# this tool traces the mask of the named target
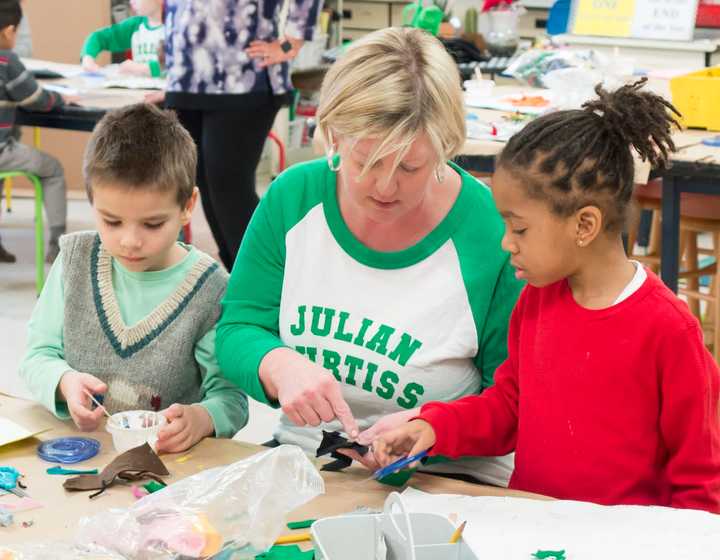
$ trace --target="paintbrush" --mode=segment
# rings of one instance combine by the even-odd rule
[[[103,405],[87,390],[85,388],[84,391],[89,398],[91,399],[93,403],[95,403],[97,407],[101,409],[108,418],[111,418],[111,416]]]

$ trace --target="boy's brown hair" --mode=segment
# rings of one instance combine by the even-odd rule
[[[19,0],[0,0],[0,30],[10,26],[17,28],[22,18],[22,11]]]
[[[142,103],[129,106],[107,113],[96,126],[86,147],[83,164],[83,174],[89,201],[93,200],[93,185],[111,185],[124,187],[130,190],[140,189],[162,192],[175,192],[178,204],[184,208],[192,194],[196,177],[197,150],[191,136],[179,122],[174,112],[163,110],[151,104]]]

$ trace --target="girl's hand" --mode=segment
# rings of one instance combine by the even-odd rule
[[[436,436],[434,430],[430,424],[423,420],[416,419],[394,430],[389,431],[375,441],[373,445],[373,451],[374,457],[378,464],[384,467],[402,458],[417,454],[432,447],[436,441]]]
[[[214,432],[214,425],[211,416],[204,407],[199,405],[183,405],[175,403],[165,410],[160,412],[166,417],[168,424],[160,429],[158,433],[157,452],[175,453],[185,451],[206,437],[211,436]]]
[[[417,417],[421,409],[418,407],[413,409],[400,411],[383,416],[368,429],[360,433],[356,441],[362,445],[370,445],[382,434],[395,429],[407,423],[412,418]]]
[[[63,374],[58,385],[59,399],[67,403],[68,410],[76,426],[83,431],[95,431],[99,426],[104,415],[103,409],[99,407],[92,409],[93,405],[88,393],[94,395],[105,394],[107,390],[107,385],[95,376],[85,373],[69,371]]]
[[[251,58],[260,59],[259,65],[261,68],[291,60],[296,57],[304,41],[299,39],[287,38],[282,41],[276,40],[271,42],[256,40],[251,42],[249,46],[245,51]],[[292,47],[288,52],[284,52],[281,47],[281,43],[285,40],[289,41]]]
[[[100,66],[97,63],[94,58],[88,55],[84,55],[82,59],[81,64],[84,71],[89,72],[97,72],[100,70]]]
[[[150,69],[148,64],[139,63],[132,60],[125,60],[120,64],[119,68],[119,72],[123,74],[139,76],[150,76]]]
[[[362,445],[368,446],[372,446],[373,442],[381,435],[406,424],[412,418],[419,414],[420,407],[409,410],[406,410],[386,415],[382,417],[369,428],[358,435],[356,442]],[[365,455],[360,455],[357,451],[349,449],[338,449],[338,453],[346,456],[360,463],[368,469],[374,471],[380,468],[379,464],[376,460],[372,450],[368,451]]]
[[[260,364],[260,378],[268,396],[278,401],[283,411],[296,426],[319,426],[321,422],[329,422],[336,419],[340,421],[346,434],[352,439],[357,438],[359,430],[349,406],[343,398],[340,384],[328,371],[288,348],[279,348],[268,353]]]

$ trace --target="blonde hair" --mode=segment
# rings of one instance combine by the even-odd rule
[[[383,139],[365,163],[363,174],[380,159],[394,152],[398,152],[393,169],[397,166],[419,134],[426,133],[438,157],[438,164],[457,155],[466,138],[464,105],[459,73],[456,65],[441,43],[433,36],[422,30],[409,28],[386,28],[370,34],[353,44],[330,69],[323,81],[317,115],[319,133],[332,154],[333,134],[358,140],[364,138],[378,138]]]

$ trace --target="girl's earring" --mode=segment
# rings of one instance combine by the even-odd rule
[[[336,172],[340,170],[341,164],[340,159],[337,153],[336,154],[335,146],[331,145],[328,151],[327,156],[327,163],[329,168],[332,172]],[[337,164],[334,162],[337,156]]]
[[[441,165],[435,168],[435,177],[438,183],[442,183],[443,182],[445,177],[444,172],[444,165]]]
[[[579,247],[582,247],[584,244],[585,243],[581,240],[578,240],[577,243]]]

